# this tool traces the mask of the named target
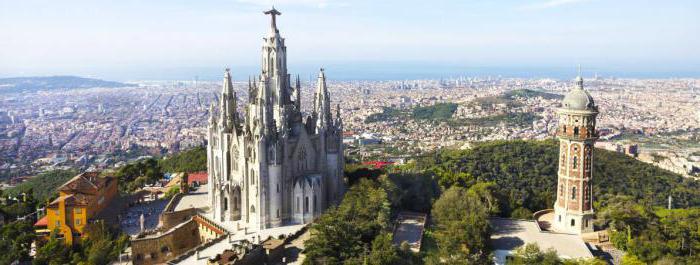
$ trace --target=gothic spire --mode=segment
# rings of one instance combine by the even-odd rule
[[[215,105],[213,101],[210,105],[209,114],[209,123],[211,124],[215,124],[216,122],[215,109]]]
[[[330,97],[327,89],[325,73],[323,68],[321,68],[318,78],[317,89],[314,100],[314,110],[316,117],[316,126],[317,130],[327,128],[331,124]]]
[[[231,79],[230,70],[231,69],[227,68],[225,70],[224,80],[224,84],[222,88],[222,95],[229,95],[233,94],[233,88]]]
[[[301,91],[300,78],[298,74],[297,73],[296,80],[296,85],[294,89],[295,93],[294,105],[297,110],[301,110]]]
[[[236,114],[237,109],[236,94],[233,89],[232,81],[231,78],[230,69],[226,68],[224,78],[224,83],[222,89],[221,101],[220,110],[220,121],[224,127],[228,127],[229,125],[234,126],[237,115]]]

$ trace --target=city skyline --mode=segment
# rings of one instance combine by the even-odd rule
[[[630,77],[699,77],[700,52],[692,48],[700,45],[699,22],[693,11],[698,9],[698,4],[690,1],[676,1],[669,3],[581,0],[506,1],[493,2],[473,1],[444,1],[429,4],[424,3],[312,0],[265,1],[232,0],[228,1],[209,1],[195,5],[178,2],[85,2],[57,3],[41,1],[5,2],[0,12],[0,24],[9,25],[0,29],[0,33],[10,37],[0,43],[0,77],[68,74],[119,80],[170,79],[190,79],[197,75],[204,80],[217,79],[222,68],[231,67],[234,79],[242,80],[254,73],[260,63],[257,54],[248,51],[258,49],[265,25],[260,13],[274,3],[285,14],[279,19],[285,22],[283,30],[294,37],[287,40],[295,46],[289,52],[291,71],[303,75],[315,72],[318,65],[323,65],[340,79],[379,79],[386,72],[390,79],[437,78],[446,73],[522,77],[561,77],[574,75],[576,64],[584,64],[584,73]],[[430,72],[435,67],[441,68],[440,75]]]

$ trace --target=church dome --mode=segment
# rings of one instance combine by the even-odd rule
[[[583,89],[583,80],[581,77],[577,77],[576,81],[576,85],[565,97],[562,103],[562,107],[566,109],[577,110],[591,110],[595,108],[595,104],[593,99],[591,95],[587,91]]]

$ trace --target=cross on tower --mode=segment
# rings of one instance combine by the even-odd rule
[[[277,30],[276,25],[276,17],[277,15],[281,15],[281,13],[274,8],[274,5],[271,10],[265,11],[264,14],[269,15],[271,15],[271,27],[276,30]]]

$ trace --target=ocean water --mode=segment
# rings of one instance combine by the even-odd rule
[[[289,64],[289,73],[294,76],[298,74],[302,80],[315,80],[320,67],[325,68],[327,77],[331,80],[394,80],[435,79],[456,77],[529,78],[549,78],[566,80],[571,79],[577,75],[577,69],[576,65],[566,66],[485,66],[451,63],[391,62],[333,62],[329,63],[317,62],[318,63]],[[215,80],[221,80],[226,65],[219,66],[194,67],[136,67],[91,69],[56,73],[52,72],[32,75],[72,75],[118,81],[157,80],[192,80],[196,79],[204,81]],[[666,64],[648,65],[626,67],[622,66],[611,67],[607,66],[582,66],[582,73],[583,77],[593,77],[596,73],[599,77],[632,78],[700,78],[700,67],[665,65]],[[233,79],[241,81],[259,75],[260,69],[258,65],[241,66],[232,64],[230,67]],[[0,73],[0,77],[18,76],[5,74]]]

